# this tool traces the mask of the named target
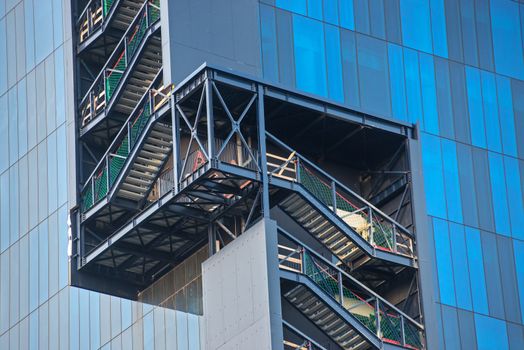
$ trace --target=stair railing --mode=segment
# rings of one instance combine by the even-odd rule
[[[106,196],[114,184],[124,165],[129,155],[132,151],[153,114],[167,102],[169,96],[173,90],[171,86],[154,89],[160,84],[162,73],[162,69],[157,75],[147,92],[145,93],[116,136],[106,152],[87,180],[81,192],[82,202],[82,211],[85,212]],[[161,100],[157,96],[162,96]]]
[[[106,108],[118,86],[129,64],[137,53],[139,47],[148,30],[160,17],[159,0],[147,0],[137,14],[101,71],[95,79],[82,100],[79,104],[82,128],[83,127]]]
[[[284,334],[284,350],[328,350],[316,342],[303,333],[286,321],[282,319],[283,326],[288,332],[292,333],[295,339],[300,339],[301,343],[297,345],[296,340],[287,339]]]
[[[274,177],[301,184],[305,189],[355,231],[363,238],[376,248],[412,257],[414,256],[413,237],[409,231],[393,219],[388,216],[314,164],[268,132],[266,132],[267,138],[278,146],[282,151],[278,154],[267,152],[268,176]]]
[[[292,271],[306,276],[331,297],[369,330],[385,342],[413,349],[424,349],[424,327],[356,279],[316,252],[296,239],[289,233],[278,227],[279,237],[279,242],[286,241],[283,243],[279,243],[278,250],[279,267],[284,270]]]

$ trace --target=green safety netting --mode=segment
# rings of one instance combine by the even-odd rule
[[[109,161],[109,169],[105,168],[100,172],[94,180],[95,182],[95,196],[93,197],[91,186],[88,186],[84,191],[82,195],[83,199],[83,211],[90,209],[96,202],[106,196],[109,190],[107,183],[107,171],[109,170],[109,187],[111,187],[115,182],[125,163],[130,151],[136,143],[138,139],[148,122],[151,115],[151,109],[150,102],[147,101],[137,118],[131,122],[130,133],[125,135],[120,144]],[[127,128],[127,124],[123,127]]]
[[[300,183],[312,194],[323,203],[328,206],[333,206],[332,189],[331,185],[321,179],[308,168],[301,163],[300,166]],[[373,220],[373,243],[378,246],[389,249],[393,249],[393,240],[394,230],[391,224],[381,222],[377,220]],[[336,193],[336,208],[350,213],[360,208],[353,204],[346,198],[338,193]],[[367,220],[367,213],[363,212],[359,214]]]
[[[111,7],[114,2],[114,0],[102,0],[103,15],[104,17],[108,14]]]
[[[160,18],[160,0],[155,0],[150,2],[155,6],[149,6],[149,23],[151,24],[153,23]]]
[[[326,264],[321,263],[307,252],[304,252],[304,273],[329,295],[337,300],[340,299],[338,278],[336,270]],[[344,286],[342,287],[343,305],[352,315],[355,318],[373,333],[377,333],[377,328],[376,316],[374,306],[366,302],[364,298],[360,297],[348,288]],[[380,325],[382,338],[394,343],[400,344],[402,340],[402,328],[400,315],[381,310],[380,313]],[[416,348],[422,348],[421,340],[417,328],[409,322],[404,322],[405,336],[406,344]],[[352,306],[352,310],[347,308]]]

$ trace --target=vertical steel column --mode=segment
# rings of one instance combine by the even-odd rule
[[[216,253],[215,245],[216,239],[216,234],[214,224],[215,223],[211,222],[208,225],[208,253],[210,257]]]
[[[337,211],[336,196],[336,185],[335,181],[331,181],[332,197],[333,208],[332,209],[335,214],[336,215],[337,215]]]
[[[175,94],[171,94],[169,102],[171,106],[172,130],[172,144],[173,166],[173,185],[175,193],[178,193],[179,189],[179,185],[180,159],[180,146],[179,123],[179,113],[176,108]]]
[[[263,86],[259,84],[257,87],[257,113],[258,123],[259,143],[260,161],[260,165],[262,184],[262,205],[261,205],[263,213],[262,213],[264,218],[269,218],[269,185],[267,165],[266,144],[265,118],[264,103],[264,93]]]
[[[216,155],[215,152],[214,122],[213,105],[213,89],[212,82],[210,78],[210,74],[209,71],[206,71],[206,79],[205,83],[206,95],[206,110],[208,142],[207,148],[210,164],[212,165],[214,159]]]

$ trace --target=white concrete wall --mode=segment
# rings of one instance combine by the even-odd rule
[[[203,299],[204,313],[203,350],[209,350],[282,349],[282,333],[280,291],[278,272],[276,222],[269,220],[262,220],[222,250],[203,263]]]

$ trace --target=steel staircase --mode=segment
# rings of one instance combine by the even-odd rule
[[[82,191],[82,212],[85,213],[91,210],[98,202],[107,197],[107,201],[111,201],[112,197],[121,198],[132,201],[137,206],[141,206],[146,200],[172,149],[172,134],[171,125],[159,121],[164,115],[168,108],[167,103],[172,87],[159,87],[161,79],[161,72],[159,72],[148,90],[142,97],[132,113],[117,135],[104,156],[86,182]]]
[[[344,349],[362,349],[383,348],[386,343],[413,349],[423,349],[423,326],[415,321],[348,274],[294,238],[288,233],[279,228],[279,264],[284,281],[283,293],[284,297],[312,322]]]
[[[145,92],[162,66],[161,43],[158,34],[160,25],[159,21],[160,15],[158,7],[159,0],[149,1],[144,3],[110,57],[80,103],[81,129],[82,136],[113,110],[127,115],[133,111],[136,103]]]
[[[112,36],[116,34],[115,32],[123,33],[129,26],[144,3],[144,0],[90,0],[79,17],[77,22],[78,34],[79,52],[91,46],[98,38],[102,37],[104,33],[111,31]]]
[[[279,146],[282,151],[275,151],[280,154],[268,153],[268,174],[274,186],[289,190],[276,203],[282,210],[332,252],[342,262],[354,270],[366,264],[376,264],[376,257],[386,260],[401,266],[413,267],[415,262],[412,236],[410,232],[362,198],[270,134],[267,138]]]

